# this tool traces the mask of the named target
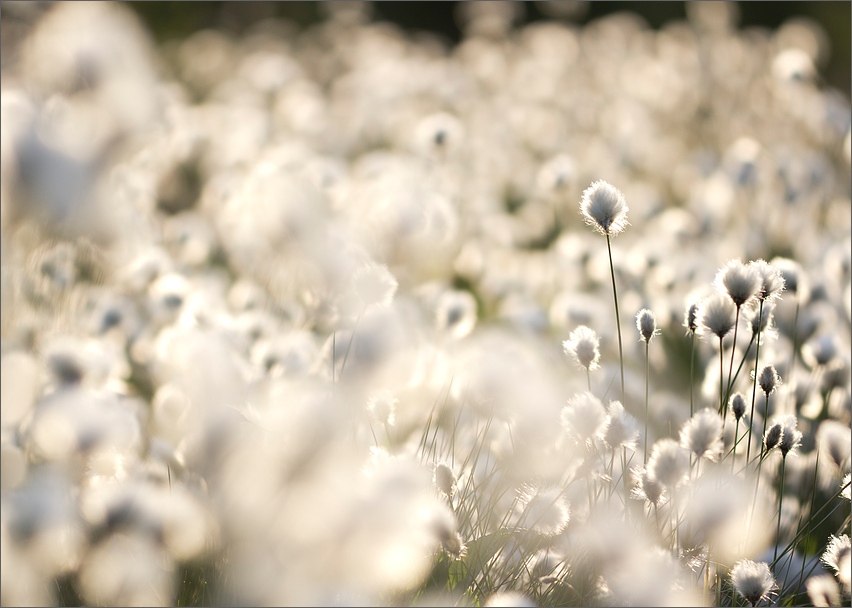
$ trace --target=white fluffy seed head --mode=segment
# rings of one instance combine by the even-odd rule
[[[757,260],[749,263],[750,267],[754,268],[760,280],[760,285],[757,295],[758,300],[764,301],[780,297],[785,287],[784,279],[779,270],[769,263],[763,260]]]
[[[766,598],[776,587],[775,581],[770,571],[768,563],[762,562],[754,562],[748,559],[743,559],[735,565],[730,574],[732,583],[737,593],[753,606],[759,601]]]
[[[647,469],[633,470],[634,475],[636,479],[636,485],[631,492],[631,496],[636,499],[643,499],[656,506],[658,506],[662,498],[665,488],[662,483],[652,476],[650,474]]]
[[[566,354],[572,354],[577,364],[582,368],[590,371],[598,368],[600,359],[599,344],[599,339],[596,333],[591,329],[585,326],[579,326],[569,335],[569,339],[563,342],[563,347]]]
[[[750,303],[756,298],[761,286],[761,279],[756,269],[749,265],[745,265],[738,259],[729,261],[717,274],[715,281],[718,290],[728,295],[737,308]]]
[[[453,496],[457,488],[457,478],[451,467],[446,462],[442,462],[435,465],[434,478],[434,482],[437,489],[449,498]]]
[[[781,384],[781,380],[776,370],[773,365],[767,365],[762,368],[758,376],[758,382],[764,394],[768,396],[770,394]]]
[[[725,337],[734,327],[736,319],[736,308],[730,298],[720,293],[714,293],[706,298],[701,304],[700,313],[700,324],[706,331],[721,339]]]
[[[695,454],[699,458],[706,456],[709,460],[714,460],[722,453],[724,446],[722,438],[723,421],[720,415],[708,407],[696,413],[690,420],[688,420],[680,431],[680,445]]]
[[[781,423],[776,421],[766,432],[764,438],[764,445],[767,452],[775,448],[781,441],[783,433],[783,427]]]
[[[639,432],[639,428],[637,420],[625,411],[623,405],[618,401],[614,401],[609,404],[606,421],[600,433],[600,437],[609,448],[614,450],[622,446],[633,448],[637,439]]]
[[[835,572],[839,580],[848,593],[850,585],[850,555],[852,555],[852,546],[849,535],[845,534],[838,536],[832,535],[821,558],[822,563]]]
[[[651,338],[658,333],[656,318],[653,312],[648,309],[643,309],[637,314],[636,321],[636,325],[642,339],[646,344],[650,342]]]
[[[800,445],[802,437],[802,433],[797,430],[797,418],[793,415],[787,415],[782,418],[781,422],[783,429],[781,439],[778,446],[782,454],[785,459],[789,452],[794,450]]]
[[[674,440],[670,438],[664,438],[659,440],[654,444],[647,468],[649,475],[670,489],[678,486],[688,474],[689,464],[688,452]]]
[[[603,404],[596,396],[588,392],[582,392],[571,397],[561,413],[561,422],[566,433],[582,444],[590,440],[597,435],[605,422],[605,413]]]
[[[621,232],[628,225],[627,218],[628,209],[624,196],[621,191],[603,180],[598,180],[590,185],[583,193],[580,207],[586,223],[594,228],[602,235],[615,235]]]
[[[824,573],[823,575],[813,576],[807,579],[806,586],[809,598],[814,607],[819,608],[828,608],[834,606],[841,606],[841,601],[840,590],[833,576]]]
[[[746,405],[745,397],[742,393],[736,392],[731,398],[729,404],[732,412],[734,416],[737,421],[741,419],[745,413]]]
[[[699,303],[693,301],[687,308],[685,312],[684,327],[686,327],[688,335],[695,333],[698,328],[699,314],[700,308]]]

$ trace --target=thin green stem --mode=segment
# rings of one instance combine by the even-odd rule
[[[756,349],[755,367],[754,372],[752,400],[749,429],[749,435],[747,451],[747,462],[750,456],[750,449],[754,407],[756,396],[756,391],[759,361],[760,335],[761,335],[760,328],[760,320],[758,326]],[[763,302],[761,299],[759,312],[761,321],[762,319],[762,312]],[[766,417],[764,416],[764,422]]]
[[[732,382],[733,362],[736,351],[736,346],[738,330],[738,321],[741,307],[738,305],[736,308],[736,312],[734,328],[734,336],[732,350],[729,367],[728,383],[724,402],[722,415],[723,417],[723,424],[726,419],[727,407],[727,397],[732,388]]]
[[[783,497],[785,476],[786,454],[782,457],[781,472],[780,470],[781,479],[781,483],[779,495],[779,508],[776,532],[776,538],[773,563],[777,562],[778,554],[778,547],[780,539],[780,531]]]
[[[719,414],[721,415],[723,411],[724,405],[724,384],[723,361],[723,338],[721,337],[719,338],[720,346],[720,403]]]
[[[643,457],[646,462],[647,460],[648,434],[648,423],[649,401],[649,341],[646,341],[645,355],[646,369],[646,379],[645,402],[645,433]]]
[[[735,432],[733,449],[731,463],[731,473],[734,474],[734,469],[736,458],[736,449],[737,445],[738,433],[739,419],[737,419],[735,426]]]
[[[692,330],[691,343],[690,372],[690,419],[694,413],[694,403],[693,399],[694,385],[694,366],[695,344],[695,332]]]
[[[807,554],[806,553],[810,540],[811,530],[810,521],[810,516],[813,512],[816,488],[820,450],[816,448],[816,453],[812,486],[811,493],[810,507],[808,511],[809,517],[804,526],[807,528],[807,533],[804,544],[804,548],[801,552],[803,557],[802,562],[802,567],[796,593],[798,595],[800,591],[802,581],[804,577],[804,571]]]
[[[615,308],[615,312],[617,327],[621,380],[622,403],[625,403],[625,391],[624,372],[623,353],[622,338],[620,324],[620,319],[618,306],[617,293],[613,261],[611,249],[611,240],[608,233],[606,236],[611,272],[611,276]]]

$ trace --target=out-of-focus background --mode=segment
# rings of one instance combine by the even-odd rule
[[[217,28],[239,35],[256,22],[270,18],[290,20],[296,27],[305,27],[323,20],[324,3],[302,1],[282,2],[227,1],[223,2],[151,2],[133,1],[128,3],[140,15],[160,41],[185,37],[198,29]],[[842,91],[849,97],[852,49],[850,42],[851,4],[845,1],[811,2],[796,1],[782,2],[738,2],[740,28],[776,28],[789,19],[799,17],[816,21],[826,32],[831,55],[824,65],[817,66],[826,83]],[[517,25],[556,17],[571,21],[580,26],[604,15],[622,11],[630,11],[643,17],[651,27],[657,28],[671,21],[686,19],[686,2],[636,2],[626,1],[604,2],[568,1],[536,2],[518,2]],[[447,1],[421,2],[386,1],[370,3],[373,20],[392,22],[409,31],[427,31],[438,35],[450,43],[457,43],[462,37],[458,16],[459,6],[466,3]]]

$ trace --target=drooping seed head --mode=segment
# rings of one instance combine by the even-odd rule
[[[570,334],[569,339],[563,342],[563,347],[566,354],[571,354],[579,366],[587,370],[594,370],[598,368],[600,359],[599,344],[599,339],[596,333],[591,329],[585,326],[579,326]]]
[[[743,559],[735,565],[730,574],[732,583],[737,593],[753,606],[762,599],[767,599],[770,593],[776,588],[776,583],[766,562],[754,562],[748,559]]]
[[[642,309],[637,315],[636,320],[637,328],[641,336],[641,339],[647,344],[649,343],[652,337],[658,333],[657,328],[656,318],[653,312],[648,309]]]
[[[783,432],[783,427],[781,423],[776,421],[766,432],[764,439],[764,445],[767,452],[778,446],[782,438]]]
[[[717,274],[715,281],[716,286],[719,291],[728,295],[737,308],[747,304],[756,298],[761,285],[761,280],[755,268],[744,264],[738,259],[729,261]]]
[[[598,180],[590,185],[583,193],[580,207],[586,223],[594,228],[602,235],[615,235],[621,232],[628,225],[627,218],[628,208],[623,194],[617,188],[602,180]]]

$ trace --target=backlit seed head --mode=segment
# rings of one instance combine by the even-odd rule
[[[708,297],[702,302],[700,310],[700,322],[702,327],[708,332],[721,339],[725,337],[734,327],[736,319],[736,308],[730,298],[720,293],[714,293]]]
[[[762,368],[758,376],[758,382],[762,390],[767,396],[773,392],[781,384],[781,380],[773,365],[767,365]]]
[[[602,235],[615,235],[621,232],[628,225],[627,218],[628,208],[623,194],[617,188],[602,180],[598,180],[590,185],[583,193],[581,201],[581,211],[587,224],[593,227]]]
[[[733,395],[730,400],[729,404],[732,412],[735,418],[738,422],[743,416],[745,412],[746,406],[745,398],[742,393],[737,392]]]
[[[732,584],[737,592],[741,596],[753,606],[762,599],[767,599],[770,593],[777,587],[767,563],[763,562],[754,562],[748,559],[743,559],[735,565],[730,574]]]
[[[755,269],[760,279],[760,287],[757,294],[757,298],[762,301],[778,298],[784,290],[785,286],[784,279],[780,272],[777,268],[763,260],[757,260],[749,263],[749,266]]]
[[[728,262],[718,273],[715,280],[716,287],[720,292],[725,293],[729,296],[737,308],[749,303],[757,297],[761,286],[761,279],[756,269],[749,265],[744,265],[738,258]]]
[[[684,326],[686,327],[688,333],[695,333],[698,328],[698,324],[699,304],[696,302],[690,304],[687,308],[685,314]]]
[[[789,452],[793,451],[800,445],[802,437],[802,433],[797,430],[797,418],[793,415],[787,415],[781,421],[783,428],[782,436],[778,446],[782,454],[785,459]]]
[[[652,337],[658,333],[657,328],[656,318],[653,312],[648,309],[642,309],[637,315],[636,320],[637,328],[643,341],[647,344],[649,343]]]
[[[709,409],[705,409],[696,413],[683,427],[680,432],[680,444],[698,457],[707,456],[707,458],[713,460],[719,456],[724,446],[722,438],[723,420],[717,412]]]
[[[587,370],[594,370],[598,368],[600,359],[599,344],[599,339],[596,333],[591,329],[585,326],[579,326],[570,334],[569,339],[563,342],[563,347],[565,352],[572,355],[579,366]]]
[[[764,445],[767,452],[778,446],[782,438],[783,432],[783,428],[780,422],[775,422],[766,432],[764,439]]]
[[[457,488],[457,478],[451,467],[447,463],[441,462],[436,465],[434,473],[434,482],[437,489],[449,498],[453,496]]]

